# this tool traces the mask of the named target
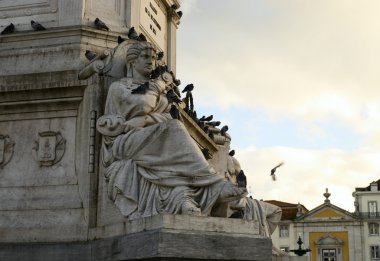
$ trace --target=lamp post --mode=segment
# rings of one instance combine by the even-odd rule
[[[306,253],[312,251],[308,248],[306,249],[302,249],[301,246],[303,244],[303,240],[302,242],[300,235],[299,238],[297,242],[298,246],[299,245],[298,249],[293,250],[289,250],[290,252],[294,252],[296,255],[301,256],[305,255]]]

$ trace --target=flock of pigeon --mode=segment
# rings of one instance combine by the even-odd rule
[[[13,23],[10,23],[9,25],[5,27],[3,31],[2,30],[1,35],[4,35],[13,33],[15,31],[15,27]],[[39,23],[32,20],[31,21],[31,27],[36,31],[42,31],[47,29]]]

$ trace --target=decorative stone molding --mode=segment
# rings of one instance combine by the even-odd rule
[[[58,0],[32,0],[28,1],[20,0],[0,0],[0,13],[2,13],[2,18],[11,17],[29,16],[34,15],[52,13],[56,13],[58,10]]]
[[[35,145],[32,150],[32,154],[35,160],[39,162],[40,166],[51,166],[59,162],[62,158],[64,154],[65,150],[65,146],[66,140],[61,136],[60,132],[48,131],[39,133],[39,140],[35,141]]]
[[[15,142],[14,142],[10,139],[8,135],[0,135],[0,169],[2,169],[11,159],[13,155]]]

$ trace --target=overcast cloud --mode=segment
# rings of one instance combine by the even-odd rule
[[[299,201],[310,209],[324,202],[322,195],[326,186],[330,189],[332,203],[346,209],[353,210],[353,199],[351,194],[356,187],[363,187],[380,178],[379,154],[380,138],[380,72],[380,19],[378,15],[380,8],[380,1],[322,0],[318,1],[238,0],[234,1],[220,0],[194,1],[182,0],[183,15],[178,33],[178,47],[177,74],[184,84],[191,82],[195,85],[196,107],[207,109],[207,113],[220,112],[219,117],[229,125],[238,118],[242,124],[232,126],[233,144],[238,144],[237,157],[248,174],[253,195],[258,198],[283,200],[295,203]],[[272,144],[273,137],[261,135],[259,141],[250,135],[243,137],[239,128],[252,129],[252,136],[270,129],[271,135],[281,137],[279,144]],[[263,125],[237,108],[260,112],[269,121]],[[279,161],[285,161],[285,165],[279,169],[278,179],[274,184],[269,177],[270,168]],[[324,145],[317,149],[310,145],[312,140]],[[284,134],[283,129],[295,130]],[[334,139],[343,139],[338,142],[329,142]]]

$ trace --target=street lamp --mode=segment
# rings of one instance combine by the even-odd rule
[[[294,250],[289,250],[290,252],[294,252],[296,255],[301,256],[305,255],[306,253],[312,251],[308,248],[306,249],[302,249],[301,246],[303,244],[303,240],[302,242],[300,235],[299,238],[297,242],[297,243],[299,246],[299,248]]]

